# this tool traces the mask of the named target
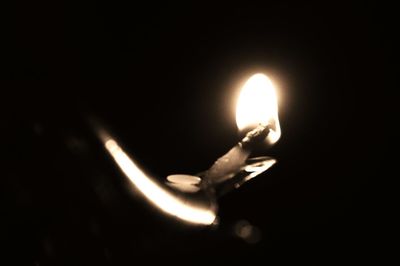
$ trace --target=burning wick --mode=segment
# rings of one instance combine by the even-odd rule
[[[272,83],[266,75],[260,74],[256,74],[249,78],[242,89],[238,100],[236,114],[236,119],[239,130],[249,130],[245,137],[224,155],[217,160],[205,174],[203,179],[204,185],[209,186],[217,185],[231,178],[233,174],[239,172],[255,148],[261,146],[265,143],[271,145],[275,143],[279,138],[281,134],[278,117],[277,97]]]

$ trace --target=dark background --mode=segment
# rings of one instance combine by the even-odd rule
[[[391,17],[384,5],[374,2],[323,4],[279,1],[258,3],[196,4],[155,4],[144,5],[96,1],[68,2],[41,2],[16,3],[10,10],[11,18],[7,23],[2,104],[2,126],[1,223],[0,232],[5,258],[21,265],[125,265],[135,263],[139,257],[150,259],[182,260],[190,265],[193,260],[218,256],[231,260],[259,257],[265,261],[307,258],[328,261],[350,255],[358,261],[381,257],[382,231],[378,200],[381,194],[379,186],[385,175],[384,159],[390,137],[383,131],[390,112],[385,87],[389,85],[385,76],[391,42],[386,38]],[[175,223],[144,207],[129,195],[120,175],[84,121],[84,114],[93,114],[106,122],[134,157],[160,178],[173,173],[195,173],[205,169],[238,140],[234,110],[240,82],[253,73],[261,71],[269,75],[279,89],[282,138],[274,148],[260,153],[276,156],[278,163],[271,170],[220,200],[220,225],[213,229],[194,228]],[[261,231],[261,240],[255,244],[249,244],[236,236],[233,229],[238,220],[246,220]],[[192,260],[182,259],[188,254]]]

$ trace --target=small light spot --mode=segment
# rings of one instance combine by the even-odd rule
[[[234,224],[234,232],[236,236],[242,239],[246,242],[250,244],[254,244],[258,243],[261,239],[261,231],[255,226],[250,224],[248,221],[244,220],[240,220]]]

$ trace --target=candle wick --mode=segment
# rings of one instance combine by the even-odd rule
[[[239,143],[240,146],[244,149],[252,150],[258,145],[265,140],[268,135],[270,131],[270,129],[269,125],[259,124],[259,126],[248,132],[245,136]]]

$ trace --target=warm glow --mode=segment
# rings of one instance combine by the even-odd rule
[[[280,137],[281,133],[278,116],[278,104],[276,92],[273,84],[267,76],[263,74],[255,74],[247,80],[241,91],[237,104],[236,115],[236,120],[239,130],[242,130],[255,127],[260,124],[269,125],[271,130],[266,140],[269,144],[274,144]]]
[[[194,204],[194,203],[179,197],[175,195],[171,192],[164,188],[153,180],[138,167],[134,162],[112,138],[105,141],[105,146],[119,167],[139,191],[152,203],[163,211],[169,214],[177,217],[185,221],[198,224],[211,225],[214,221],[217,215],[211,209]]]

